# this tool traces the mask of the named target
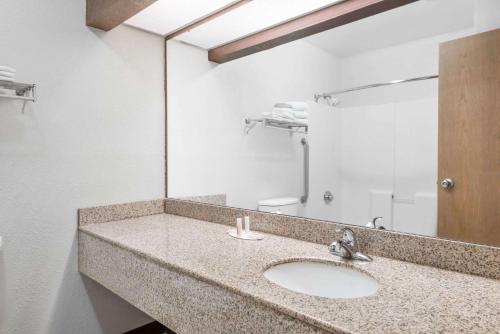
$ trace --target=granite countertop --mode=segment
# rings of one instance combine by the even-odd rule
[[[125,220],[81,226],[80,231],[127,249],[168,267],[250,298],[290,316],[326,330],[350,333],[500,333],[500,281],[438,269],[375,256],[373,262],[347,262],[329,254],[326,246],[268,234],[262,241],[246,241],[232,238],[227,234],[228,226],[167,214],[160,214]],[[309,258],[346,264],[370,274],[380,283],[379,291],[374,296],[352,299],[331,299],[310,296],[287,290],[268,281],[262,274],[263,270],[273,263],[294,259],[305,259]]]

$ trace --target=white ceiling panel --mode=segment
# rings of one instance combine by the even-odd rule
[[[251,34],[260,31],[291,19],[332,4],[341,2],[344,0],[253,0],[253,1],[225,14],[190,31],[176,37],[176,39],[207,49],[210,49]]]
[[[345,57],[371,50],[389,47],[395,45],[433,36],[472,28],[474,24],[474,0],[423,0],[370,17],[305,38],[305,40],[323,49],[336,56]]]
[[[234,2],[234,0],[159,0],[154,3],[137,14],[125,22],[125,23],[134,27],[158,34],[162,35],[166,35],[198,19],[206,16]]]

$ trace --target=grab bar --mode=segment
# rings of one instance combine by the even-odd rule
[[[303,145],[304,155],[304,167],[303,165],[304,171],[304,192],[303,196],[301,196],[300,200],[303,204],[307,202],[309,194],[309,145],[307,140],[305,137],[301,139],[301,144]]]

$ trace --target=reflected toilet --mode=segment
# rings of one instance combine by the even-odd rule
[[[291,197],[285,197],[283,198],[274,198],[263,200],[258,201],[258,211],[268,212],[277,214],[281,214],[294,216],[298,216],[298,207],[299,199]]]

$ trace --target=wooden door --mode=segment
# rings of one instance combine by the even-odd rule
[[[439,74],[439,85],[438,172],[439,181],[448,178],[452,179],[456,185],[450,190],[443,189],[438,181],[438,236],[452,239],[484,244],[500,246],[500,29],[444,43],[440,47]]]

